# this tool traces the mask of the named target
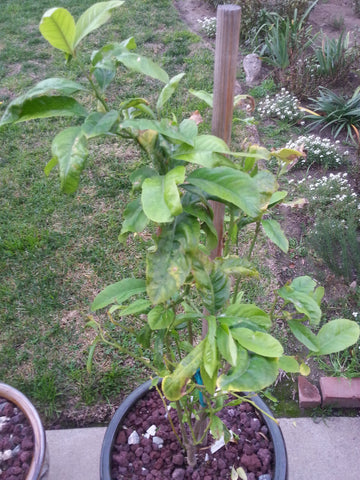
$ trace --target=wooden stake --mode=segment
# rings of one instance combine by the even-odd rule
[[[228,144],[230,143],[232,126],[234,92],[235,87],[241,16],[241,7],[227,4],[219,6],[217,10],[217,20],[214,75],[213,109],[212,126],[212,133],[221,138]],[[210,253],[210,258],[213,259],[222,255],[224,214],[225,209],[224,205],[213,201],[211,204],[214,214],[214,225],[217,231],[218,237],[218,246]],[[202,337],[205,338],[208,330],[207,320],[203,320],[202,325]]]
[[[235,87],[240,28],[241,16],[241,9],[238,5],[220,5],[217,10],[217,22],[215,56],[213,106],[212,129],[212,133],[221,138],[229,145],[231,137],[233,110],[233,103]],[[218,246],[211,254],[211,258],[213,259],[222,254],[223,239],[224,205],[217,202],[212,202],[212,206],[214,213],[214,224],[218,234]]]

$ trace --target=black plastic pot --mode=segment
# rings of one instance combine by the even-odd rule
[[[27,475],[26,480],[44,480],[48,478],[48,462],[45,432],[40,418],[34,406],[27,397],[15,388],[3,383],[0,383],[0,397],[4,398],[18,407],[26,416],[32,428],[34,437],[34,449],[32,461]]]
[[[106,430],[102,446],[100,464],[100,480],[111,480],[111,454],[116,437],[123,420],[133,405],[146,394],[151,386],[151,380],[141,385],[128,396],[119,407]],[[276,422],[264,414],[263,419],[268,428],[274,445],[275,463],[274,475],[272,480],[287,480],[287,457],[285,443],[280,429]],[[256,396],[251,399],[260,409],[269,415],[274,416],[270,410],[260,397]]]

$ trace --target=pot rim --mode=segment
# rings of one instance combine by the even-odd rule
[[[34,449],[32,461],[26,479],[27,480],[37,479],[39,476],[45,459],[46,441],[45,432],[41,420],[37,411],[29,399],[25,395],[15,388],[9,385],[0,382],[0,396],[7,399],[18,407],[25,415],[29,421],[34,433]]]
[[[153,380],[148,380],[133,391],[124,400],[116,411],[106,430],[102,445],[100,463],[100,480],[111,480],[111,463],[110,452],[112,451],[119,425],[122,420],[134,404],[147,393],[153,384]],[[274,447],[275,464],[274,471],[274,476],[273,480],[287,480],[287,454],[284,439],[280,427],[274,419],[271,411],[264,401],[255,393],[251,400],[256,404],[265,423],[269,430]],[[261,414],[261,410],[271,416]],[[159,383],[162,381],[159,378]]]

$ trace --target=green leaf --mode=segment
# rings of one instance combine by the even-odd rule
[[[146,290],[145,280],[141,279],[128,278],[122,280],[107,287],[97,295],[93,302],[91,306],[91,310],[95,311],[114,303],[120,304],[132,296],[144,293]]]
[[[54,168],[58,165],[58,158],[56,157],[52,157],[48,163],[46,165],[44,169],[44,172],[46,176],[50,176],[49,175],[53,169]]]
[[[155,131],[159,133],[165,137],[176,142],[183,142],[190,145],[193,145],[193,138],[185,136],[180,130],[180,129],[171,125],[171,121],[166,119],[159,121],[148,119],[133,119],[129,120],[122,121],[121,127],[125,129],[130,128],[135,129],[139,131],[147,130],[151,130]]]
[[[156,107],[158,111],[160,111],[168,100],[169,100],[178,87],[179,83],[185,74],[186,73],[181,73],[171,78],[170,80],[165,86],[162,90],[157,101]]]
[[[177,232],[170,227],[168,229],[164,224],[160,237],[157,238],[156,250],[148,253],[146,267],[147,289],[149,297],[153,304],[161,303],[166,301],[174,295],[184,283],[190,271],[191,264],[190,260],[177,236]]]
[[[185,167],[179,166],[170,171],[164,176],[154,176],[145,180],[142,185],[142,193],[141,198],[143,210],[146,216],[151,220],[158,223],[167,223],[172,221],[175,216],[181,213],[182,209],[179,191],[178,192],[177,184],[184,182],[185,176]]]
[[[203,365],[209,377],[212,378],[218,368],[218,363],[216,341],[216,329],[217,327],[216,322],[216,318],[213,316],[207,316],[208,327],[208,331],[207,335],[205,339],[204,347],[203,360]]]
[[[315,353],[319,352],[319,348],[318,341],[317,337],[311,332],[312,331],[300,322],[295,320],[288,320],[288,324],[292,332],[297,339],[307,347],[310,351]]]
[[[169,82],[169,78],[167,73],[158,65],[151,60],[145,57],[138,55],[134,53],[122,53],[116,56],[116,60],[124,65],[126,68],[156,79],[166,84],[170,83]]]
[[[136,170],[131,173],[129,177],[132,184],[133,191],[137,191],[141,190],[142,184],[145,179],[148,178],[152,177],[157,175],[157,172],[152,168],[146,165],[145,165]]]
[[[206,371],[203,364],[201,364],[200,367],[200,373],[204,386],[206,389],[210,394],[210,395],[214,395],[216,388],[217,374],[217,370],[212,377],[209,377],[209,376]]]
[[[164,199],[169,209],[170,213],[174,216],[178,215],[182,212],[182,208],[179,191],[176,186],[184,182],[186,169],[182,166],[178,166],[171,170],[165,175],[164,184]]]
[[[212,108],[213,106],[213,94],[202,90],[197,90],[189,89],[189,92],[193,95],[202,100],[209,106]]]
[[[216,259],[216,263],[221,269],[224,272],[228,275],[232,275],[250,277],[258,277],[259,275],[256,269],[252,266],[248,260],[239,257],[234,255],[232,255],[225,257],[221,257]]]
[[[261,210],[265,211],[268,207],[273,194],[277,191],[278,185],[276,179],[272,173],[266,170],[260,170],[253,178],[261,195]]]
[[[225,360],[232,366],[236,366],[237,362],[237,347],[235,342],[232,336],[228,326],[222,324],[218,329],[216,338],[217,342],[217,346],[220,353]]]
[[[325,355],[341,351],[356,343],[359,337],[360,326],[356,322],[345,319],[336,319],[325,324],[320,330],[317,335],[317,341],[319,348],[317,355]]]
[[[144,214],[140,197],[127,204],[123,214],[124,220],[120,234],[119,239],[120,241],[124,240],[124,236],[129,232],[141,232],[145,229],[149,222],[148,217]]]
[[[243,368],[237,369],[238,368],[231,369],[228,374],[220,376],[217,383],[222,390],[231,391],[239,391],[243,392],[250,391],[255,392],[263,389],[275,382],[278,374],[278,363],[277,359],[265,358],[254,355],[250,359],[249,365],[244,373]]]
[[[200,220],[202,230],[206,232],[206,236],[207,246],[210,251],[216,247],[218,239],[216,230],[213,223],[213,219],[209,211],[210,210],[205,209],[203,205],[200,205],[192,203],[188,204],[183,202],[183,208],[186,213]]]
[[[207,309],[210,314],[214,314],[221,309],[228,299],[230,295],[230,281],[227,275],[226,275],[218,269],[210,273],[206,269],[204,264],[199,263],[193,266],[192,271],[196,284],[197,289],[202,297],[204,307]]]
[[[230,153],[228,146],[222,139],[212,135],[199,135],[194,138],[193,146],[185,145],[181,145],[176,151],[172,157],[178,160],[182,160],[209,168],[212,168],[220,166],[226,166],[233,167],[234,165],[232,161],[228,159],[225,155]]]
[[[103,135],[110,133],[111,130],[119,119],[119,115],[117,111],[112,110],[105,113],[95,112],[91,113],[86,119],[82,127],[83,132],[88,139]]]
[[[177,217],[176,221],[175,240],[180,244],[183,251],[196,254],[198,250],[200,239],[200,228],[199,224],[196,219],[186,214],[182,214]]]
[[[164,377],[162,383],[162,390],[164,394],[169,401],[178,401],[186,392],[186,385],[190,379],[195,373],[199,367],[202,361],[204,346],[205,341],[202,341],[180,362],[172,374]]]
[[[320,305],[325,293],[325,291],[324,287],[320,286],[316,288],[313,294],[313,297],[314,299],[320,307]]]
[[[0,126],[10,123],[16,123],[41,118],[47,118],[59,116],[81,116],[83,117],[87,115],[86,109],[71,97],[63,96],[41,96],[32,98],[26,99],[21,103],[17,103],[18,99],[17,99],[9,105],[2,118],[0,124]]]
[[[279,341],[273,337],[269,334],[262,332],[250,330],[251,329],[240,327],[231,328],[231,333],[234,339],[242,346],[248,350],[265,357],[280,357],[283,353],[283,348]]]
[[[141,329],[136,337],[136,341],[145,348],[149,348],[151,339],[152,331],[148,324],[145,324]]]
[[[225,435],[225,431],[227,431],[227,428],[220,418],[215,415],[211,415],[210,420],[210,430],[211,434],[215,439],[219,439]]]
[[[67,96],[80,91],[87,91],[87,88],[76,82],[70,80],[53,77],[40,82],[24,94],[13,100],[8,106],[1,120],[0,125],[20,121],[23,105],[26,101],[34,99],[41,96],[45,98],[51,98],[54,96],[46,96],[45,94],[51,93],[55,91],[65,96],[64,98],[68,98]],[[26,110],[30,108],[34,109],[40,105],[37,103],[27,103]],[[40,104],[42,113],[44,108],[42,104]]]
[[[300,277],[296,277],[291,283],[291,287],[295,290],[300,291],[306,294],[311,295],[314,290],[316,286],[316,282],[311,277],[307,276],[302,276]]]
[[[282,355],[279,359],[279,368],[283,370],[288,373],[299,373],[300,369],[300,367],[295,357],[291,356]]]
[[[219,167],[215,168],[200,168],[191,173],[188,178],[189,183],[199,187],[212,196],[233,204],[240,208],[248,215],[252,217],[256,217],[261,214],[261,197],[255,181],[247,174],[237,170],[227,167]]]
[[[112,10],[120,6],[125,2],[121,1],[113,0],[111,1],[99,2],[94,4],[90,7],[81,15],[76,24],[75,32],[74,45],[75,49],[82,39],[90,33],[101,26],[109,20],[111,16]]]
[[[115,310],[116,309],[121,311],[119,312],[121,316],[133,315],[146,312],[149,308],[151,306],[151,302],[149,300],[141,299],[137,299],[129,305],[127,306],[118,305],[114,305]],[[112,311],[110,308],[109,312],[112,313]]]
[[[88,373],[91,373],[92,369],[92,364],[93,358],[97,344],[101,342],[101,338],[100,335],[97,335],[90,346],[87,360],[86,367]],[[96,330],[98,329],[97,327]]]
[[[275,152],[273,150],[272,155],[284,162],[289,163],[295,160],[296,158],[305,156],[305,154],[293,149],[283,148]]]
[[[268,314],[255,305],[253,304],[248,304],[236,303],[231,305],[227,308],[225,312],[225,316],[221,318],[221,322],[226,324],[230,326],[235,326],[241,324],[241,322],[250,322],[255,324],[253,325],[267,328],[271,328],[271,320]]]
[[[175,318],[175,314],[174,314],[173,310],[166,309],[163,305],[158,305],[148,313],[148,322],[151,329],[154,330],[169,328],[173,322]]]
[[[282,202],[283,199],[287,196],[287,192],[285,191],[277,191],[273,193],[269,201],[268,209]]]
[[[115,66],[112,68],[96,68],[93,70],[93,74],[102,92],[106,92],[105,91],[115,77],[116,73],[116,69]]]
[[[261,220],[261,223],[266,234],[271,241],[280,248],[283,252],[288,253],[289,244],[287,239],[285,235],[278,222],[275,220],[266,219],[268,220]]]
[[[61,188],[66,193],[73,193],[77,189],[79,182],[81,173],[84,168],[88,156],[87,143],[85,136],[83,135],[81,127],[70,127],[59,133],[54,139],[52,143],[52,154],[57,158],[59,165]]]
[[[308,287],[299,284],[294,286],[299,289],[296,290],[294,289],[293,283],[288,286],[287,285],[283,287],[278,290],[278,295],[285,300],[292,303],[297,311],[297,312],[305,314],[308,317],[311,324],[316,325],[320,322],[321,318],[321,310],[317,302],[312,293],[305,293],[304,289]]]
[[[75,23],[74,18],[65,8],[56,8],[56,7],[46,11],[41,20],[39,27],[41,33],[46,40],[54,47],[64,52],[73,56],[74,55]]]
[[[179,127],[179,131],[186,137],[195,140],[198,134],[198,127],[194,120],[190,119],[185,119],[180,123]]]

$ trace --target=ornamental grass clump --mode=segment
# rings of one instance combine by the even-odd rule
[[[359,132],[360,124],[360,86],[355,90],[353,95],[349,98],[338,94],[326,88],[321,87],[319,96],[315,99],[311,99],[313,103],[310,108],[314,111],[305,116],[312,122],[308,125],[308,129],[320,128],[320,132],[326,128],[332,129],[330,130],[335,139],[342,132],[346,133],[346,138],[351,137],[353,141],[360,145],[360,136]]]
[[[306,168],[312,166],[321,166],[327,168],[333,168],[335,169],[340,167],[347,163],[349,152],[340,153],[338,147],[339,141],[332,142],[330,139],[312,135],[305,135],[297,138],[296,140],[290,141],[286,144],[286,148],[303,151],[307,156],[298,157],[297,161],[294,165],[294,168]]]
[[[210,38],[215,38],[216,36],[216,17],[205,17],[202,19],[198,19],[198,22],[200,25],[201,30]]]
[[[265,99],[259,103],[256,109],[261,118],[273,118],[288,122],[296,122],[302,118],[303,114],[299,108],[300,104],[297,98],[284,88],[272,98],[268,94]]]

